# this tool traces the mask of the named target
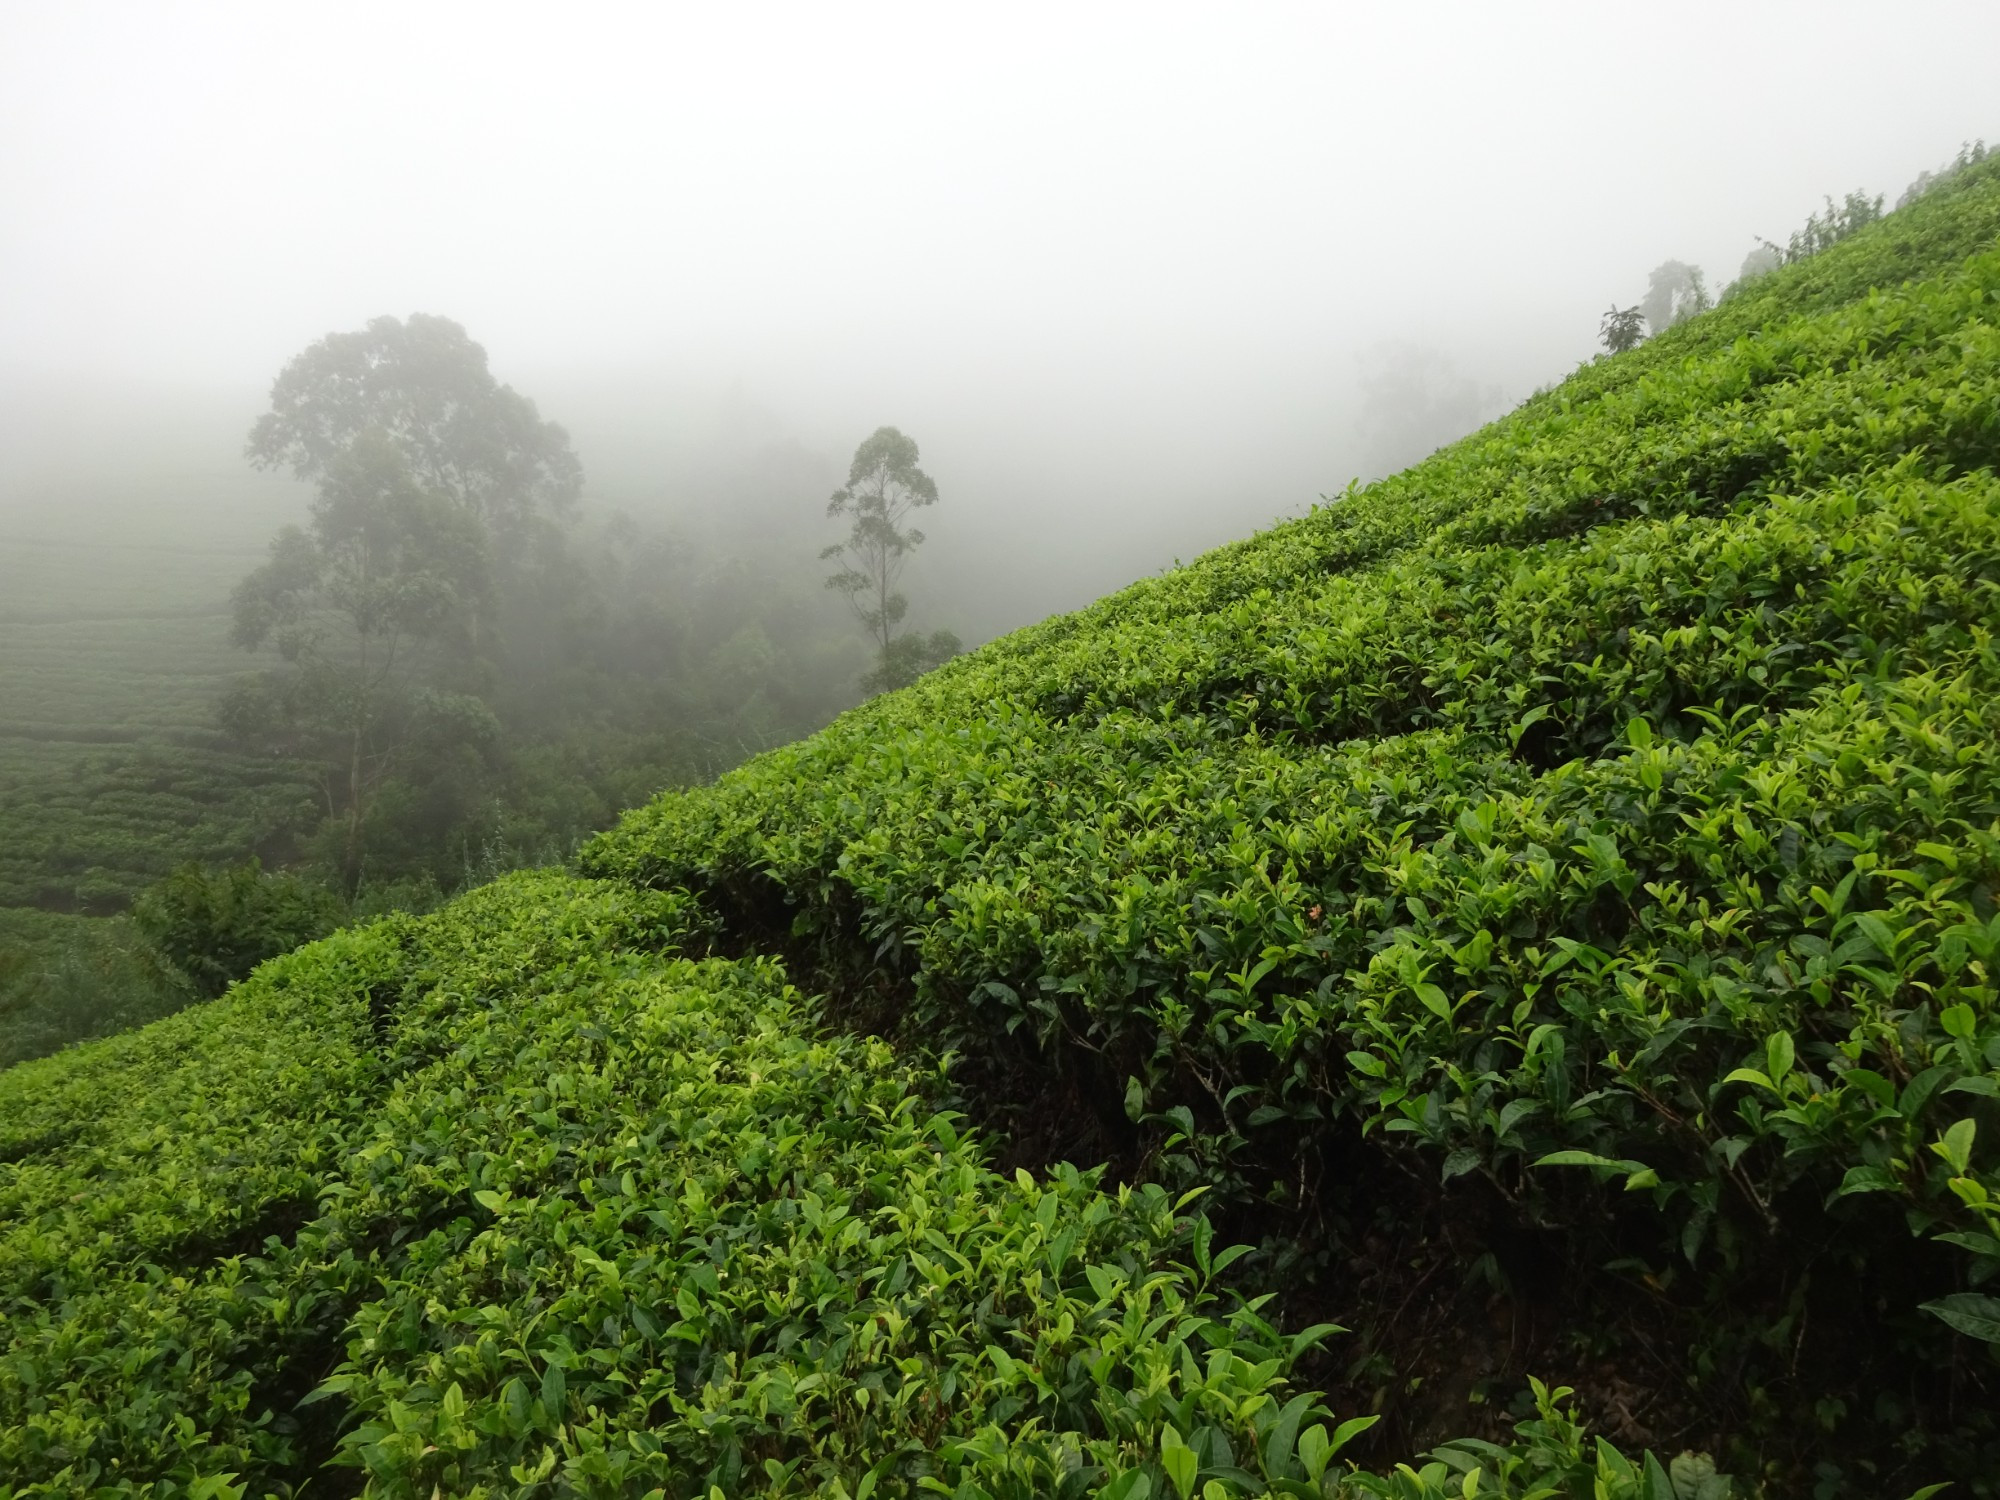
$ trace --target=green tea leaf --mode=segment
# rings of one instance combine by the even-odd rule
[[[1976,1134],[1976,1122],[1968,1116],[1948,1127],[1941,1138],[1931,1146],[1931,1150],[1945,1160],[1961,1176],[1967,1171]]]
[[[1182,1500],[1192,1500],[1198,1464],[1197,1456],[1185,1443],[1171,1423],[1164,1427],[1160,1441],[1160,1461],[1163,1468]]]
[[[1971,1293],[1958,1293],[1921,1304],[1922,1310],[1930,1313],[1961,1334],[1989,1343],[2000,1343],[2000,1298]]]

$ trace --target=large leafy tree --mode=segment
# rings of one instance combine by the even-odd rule
[[[240,734],[326,768],[328,859],[351,888],[360,877],[364,843],[375,870],[438,867],[447,845],[469,836],[470,818],[489,814],[485,772],[497,726],[492,703],[523,724],[534,719],[550,684],[575,676],[573,617],[586,584],[570,552],[568,529],[579,502],[583,474],[563,427],[543,419],[532,401],[493,377],[485,350],[450,318],[420,314],[378,317],[359,330],[331,333],[300,352],[278,375],[245,450],[259,468],[286,468],[319,489],[311,523],[279,537],[269,563],[244,582],[237,595],[237,640],[276,651],[279,664],[225,704],[225,723]]]
[[[907,523],[915,510],[937,503],[937,486],[919,465],[918,444],[895,428],[884,426],[862,442],[854,454],[846,485],[831,496],[826,514],[851,522],[847,537],[822,549],[821,558],[841,564],[827,579],[827,586],[843,595],[877,647],[878,665],[863,683],[871,692],[898,687],[959,651],[957,638],[944,630],[928,636],[897,633],[909,603],[897,586],[909,556],[925,540],[923,532]]]
[[[492,737],[493,718],[482,699],[464,690],[473,672],[471,626],[489,590],[485,533],[476,514],[415,480],[394,435],[368,428],[326,460],[308,526],[287,528],[274,540],[269,561],[243,580],[234,594],[234,640],[247,649],[269,649],[279,658],[271,670],[233,690],[223,705],[223,722],[241,738],[318,765],[342,883],[351,895],[363,876],[363,833],[375,801],[393,776]]]
[[[271,389],[271,407],[253,426],[245,453],[259,468],[288,467],[301,479],[322,482],[364,433],[393,451],[428,494],[448,498],[479,518],[491,535],[496,563],[504,573],[545,547],[578,502],[582,470],[562,426],[541,418],[533,401],[494,379],[484,349],[451,319],[418,313],[405,320],[378,316],[359,331],[329,334],[296,356],[277,377]]]

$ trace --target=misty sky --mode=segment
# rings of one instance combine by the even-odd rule
[[[1971,136],[2000,134],[2000,4],[1348,5],[117,5],[0,0],[0,398],[18,404],[96,382],[215,391],[232,403],[215,450],[230,463],[271,375],[310,340],[384,312],[451,315],[489,349],[496,372],[570,427],[596,490],[627,500],[683,430],[745,422],[838,458],[884,421],[916,435],[944,492],[933,545],[964,568],[1003,536],[1055,527],[1086,553],[1158,518],[1159,556],[1126,549],[1103,576],[1071,557],[1058,603],[1310,503],[1366,465],[1366,436],[1352,430],[1358,352],[1395,337],[1442,351],[1479,382],[1515,400],[1589,356],[1605,306],[1639,299],[1649,267],[1674,255],[1729,280],[1758,233],[1782,240],[1829,191],[1896,192]]]

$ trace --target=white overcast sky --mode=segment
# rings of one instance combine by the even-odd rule
[[[1109,473],[1146,474],[1142,451],[1204,485],[1280,454],[1250,505],[1306,500],[1347,477],[1321,429],[1362,348],[1391,336],[1429,343],[1516,398],[1590,355],[1603,308],[1639,298],[1648,268],[1672,255],[1729,278],[1758,233],[1782,239],[1830,191],[1897,191],[1971,136],[2000,134],[2000,3],[1182,4],[226,4],[0,0],[0,376],[18,387],[89,377],[257,391],[306,342],[384,312],[444,312],[486,344],[497,372],[573,427],[586,463],[624,439],[587,399],[622,378],[747,390],[817,441],[846,447],[881,421],[902,423],[991,503],[1095,450]]]

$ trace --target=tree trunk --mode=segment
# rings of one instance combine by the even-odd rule
[[[357,722],[351,738],[348,784],[349,802],[345,843],[342,864],[342,884],[345,895],[351,900],[357,892],[361,873],[362,781],[362,728]]]
[[[371,689],[369,678],[370,660],[370,634],[364,627],[359,633],[359,670],[357,680],[358,699],[353,706],[348,774],[348,818],[342,865],[342,884],[345,895],[351,900],[357,894],[361,873],[362,793],[363,776],[362,765],[364,738],[368,721],[368,699]],[[363,580],[367,580],[369,556],[364,548],[363,559]]]

